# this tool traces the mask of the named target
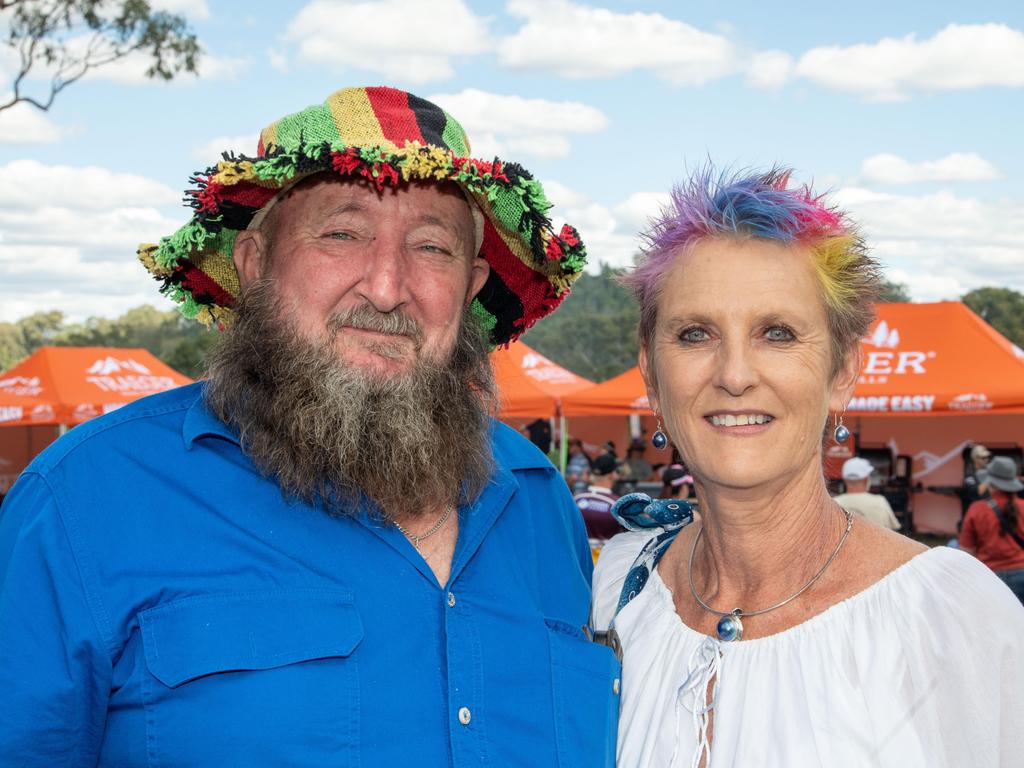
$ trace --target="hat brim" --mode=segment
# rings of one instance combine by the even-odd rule
[[[990,474],[986,480],[987,484],[997,489],[1010,493],[1015,493],[1024,490],[1024,483],[1015,479],[1011,480],[995,477]]]
[[[507,345],[559,305],[586,264],[585,249],[575,229],[567,224],[556,234],[547,215],[550,206],[539,183],[518,164],[465,158],[437,146],[408,142],[403,146],[348,147],[323,141],[287,150],[271,146],[260,158],[226,155],[224,160],[191,179],[197,186],[185,194],[195,212],[191,221],[158,244],[143,244],[138,251],[139,259],[162,284],[161,291],[177,302],[183,315],[223,327],[231,321],[241,288],[231,255],[236,237],[280,190],[316,173],[332,173],[342,177],[364,179],[379,189],[415,182],[450,182],[459,185],[477,204],[484,215],[484,234],[480,254],[490,265],[489,277],[471,307],[487,330],[491,346]]]

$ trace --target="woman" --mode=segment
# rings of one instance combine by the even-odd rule
[[[1004,585],[973,558],[947,548],[928,550],[917,542],[846,514],[829,498],[822,470],[823,430],[844,438],[841,416],[859,371],[859,339],[867,332],[879,286],[878,268],[847,218],[807,190],[790,187],[788,171],[719,179],[708,168],[677,190],[652,230],[641,262],[627,280],[640,301],[640,361],[652,407],[694,478],[703,521],[684,527],[685,515],[656,518],[670,528],[655,538],[642,531],[643,517],[626,515],[640,532],[623,533],[606,545],[595,572],[595,628],[613,627],[624,652],[618,759],[621,766],[1020,766],[1020,737],[1024,723],[1024,613]],[[661,511],[680,506],[666,500]]]
[[[991,460],[987,467],[987,482],[990,498],[976,501],[968,508],[961,531],[959,541],[961,549],[975,555],[1005,583],[1024,605],[1024,527],[1020,518],[1020,506],[1016,494],[1024,489],[1024,485],[1017,477],[1017,468],[1012,458],[1000,456]]]

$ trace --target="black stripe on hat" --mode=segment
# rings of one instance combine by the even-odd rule
[[[408,97],[409,108],[412,110],[424,139],[428,143],[450,150],[452,150],[443,140],[443,133],[447,120],[445,113],[440,107],[428,101],[410,93]]]
[[[483,287],[477,295],[476,298],[490,314],[496,318],[496,324],[492,330],[490,336],[491,342],[496,345],[504,344],[518,334],[520,330],[513,323],[523,317],[524,309],[520,300],[499,277],[496,271],[492,269]]]

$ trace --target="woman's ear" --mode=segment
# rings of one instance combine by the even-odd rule
[[[264,234],[258,230],[244,230],[238,234],[233,249],[232,257],[239,278],[240,286],[243,292],[250,284],[263,277],[266,241]]]
[[[858,380],[862,364],[862,350],[859,341],[855,347],[844,356],[843,361],[832,382],[829,403],[830,412],[841,413],[846,410],[847,406],[851,399]]]
[[[660,413],[656,383],[649,367],[650,361],[647,345],[641,340],[638,358],[638,365],[647,390],[648,400],[651,409],[656,413]]]

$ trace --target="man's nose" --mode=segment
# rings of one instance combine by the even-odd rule
[[[408,299],[408,282],[411,278],[406,268],[403,245],[398,238],[386,234],[375,237],[368,251],[362,277],[357,287],[357,293],[379,312],[384,313],[390,312],[406,303]]]

